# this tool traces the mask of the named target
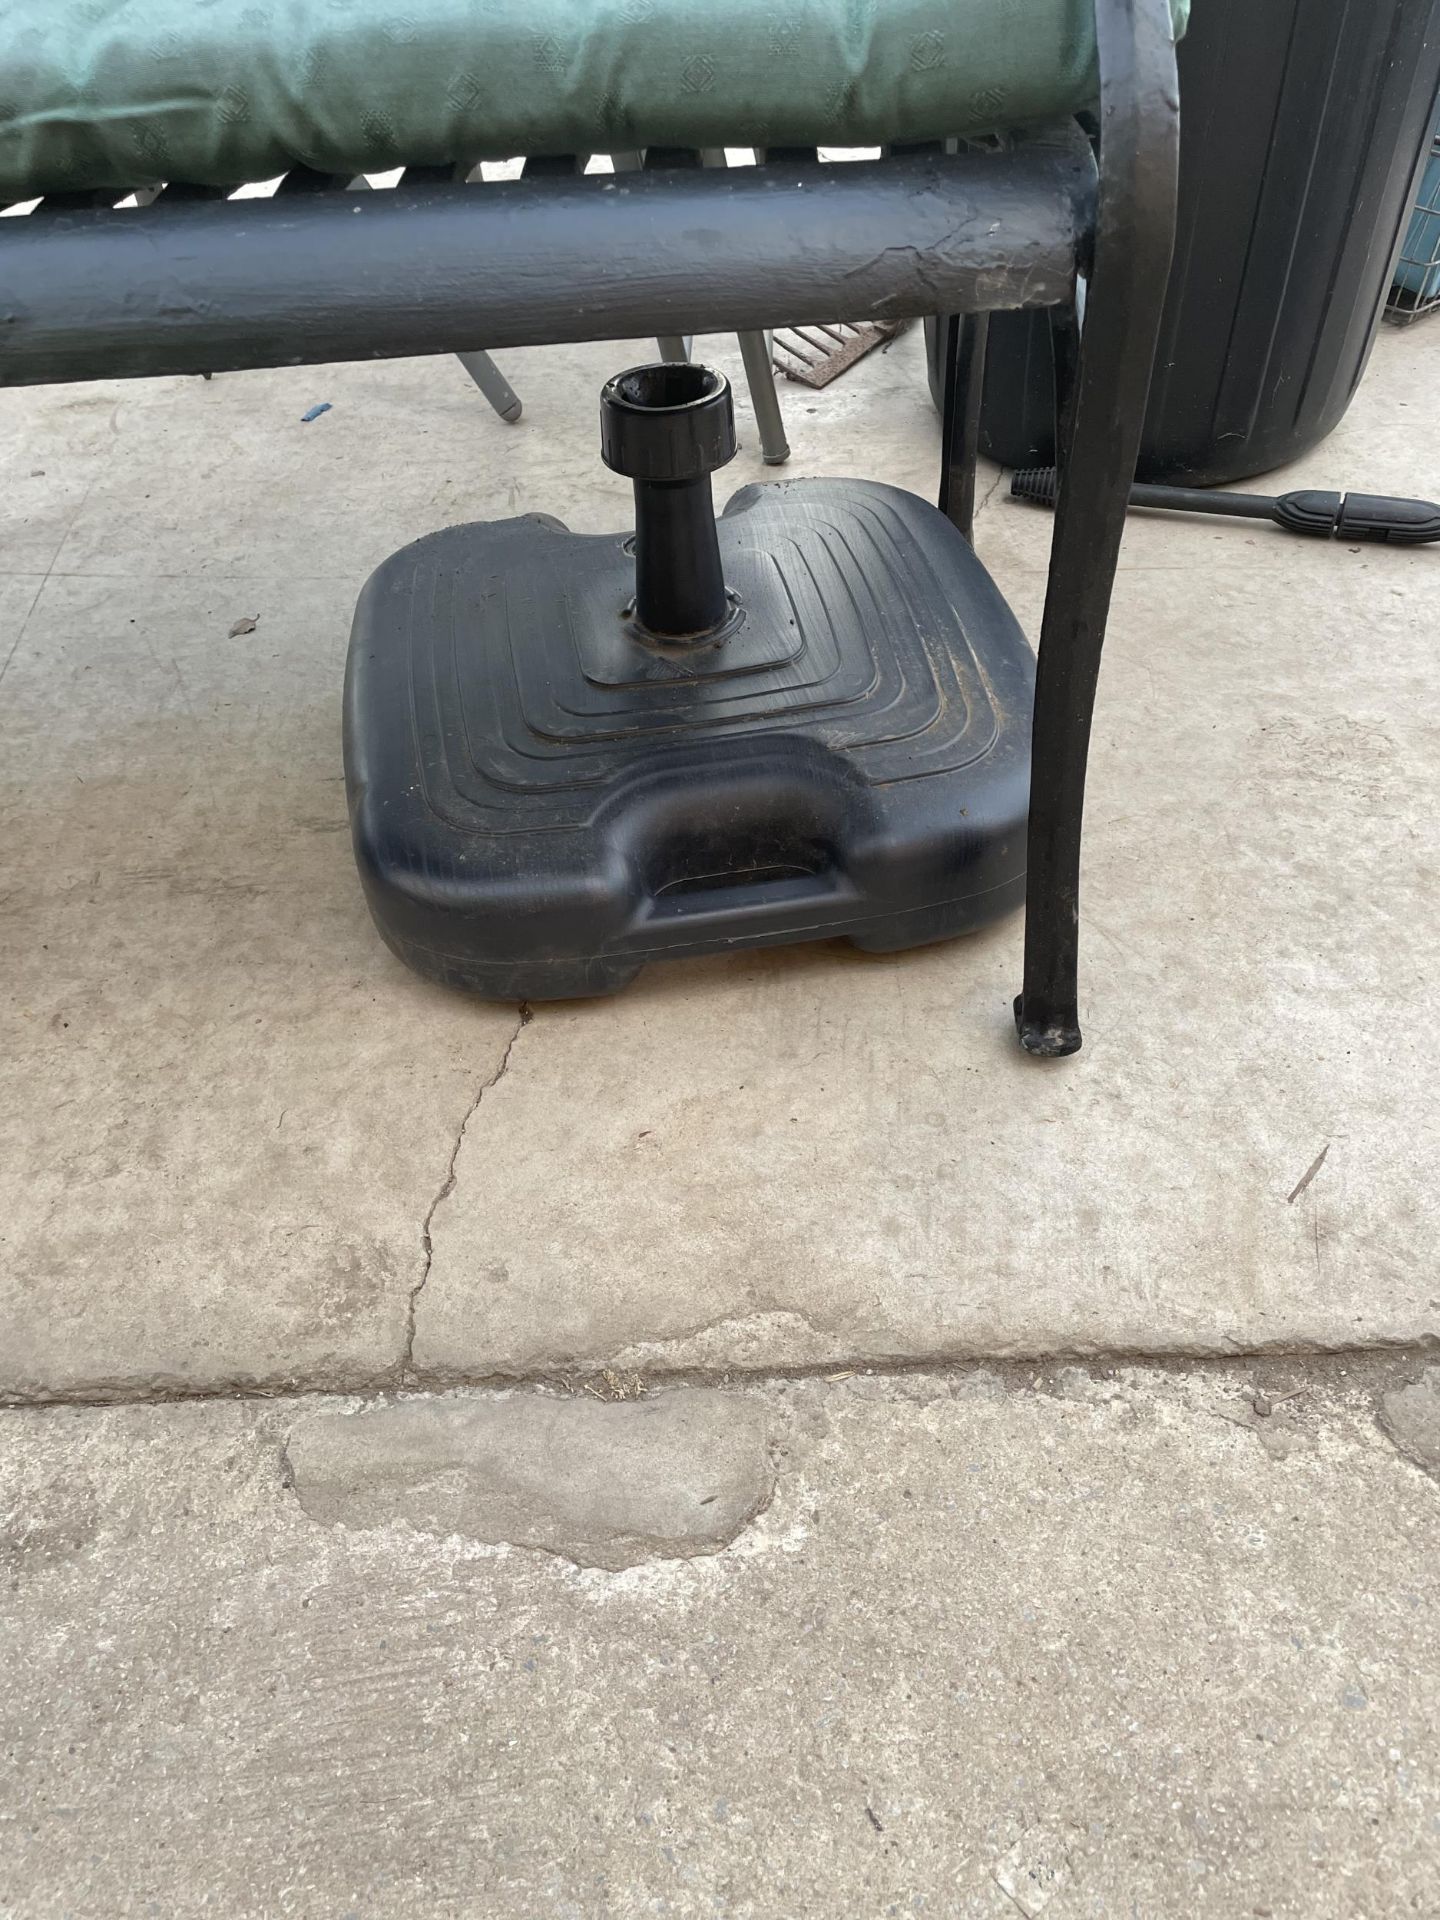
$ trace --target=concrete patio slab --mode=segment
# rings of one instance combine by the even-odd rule
[[[1433,837],[1440,731],[1433,631],[1440,555],[1313,546],[1264,530],[1138,519],[1130,530],[1098,717],[1084,914],[1087,1052],[1056,1068],[1020,1059],[1009,1030],[1019,923],[953,947],[879,961],[832,948],[652,971],[619,1000],[517,1013],[422,987],[384,952],[364,916],[345,838],[336,708],[349,612],[367,569],[411,536],[447,521],[545,508],[589,529],[623,522],[626,490],[595,458],[595,394],[604,375],[647,349],[622,345],[506,355],[527,419],[504,428],[449,361],[0,394],[7,496],[0,531],[0,823],[5,849],[0,1391],[13,1397],[91,1396],[647,1367],[766,1367],[944,1356],[1382,1344],[1435,1338],[1437,955],[1440,893]],[[822,394],[786,391],[796,471],[859,472],[927,488],[936,436],[913,336]],[[1432,492],[1440,335],[1386,335],[1348,422],[1294,479]],[[1049,522],[996,494],[981,516],[981,548],[1033,632]],[[763,474],[750,432],[733,483]]]
[[[1373,1407],[1395,1378],[1312,1369],[1299,1396],[1291,1374],[1222,1369],[1177,1375],[1059,1371],[1030,1384],[990,1374],[805,1383],[710,1396],[767,1431],[779,1466],[773,1501],[725,1549],[696,1559],[672,1542],[620,1573],[434,1526],[431,1505],[312,1518],[295,1440],[317,1422],[314,1401],[15,1411],[0,1415],[0,1674],[0,1905],[18,1920],[73,1914],[339,1915],[601,1920],[644,1913],[763,1920],[934,1914],[965,1920],[1093,1920],[1128,1914],[1315,1920],[1430,1913],[1440,1867],[1440,1594],[1432,1574],[1437,1487],[1382,1435]],[[399,1402],[464,1454],[475,1423],[524,1447],[534,1394]],[[586,1475],[629,1484],[631,1423],[666,1412],[663,1394],[614,1409],[614,1444],[596,1437]],[[413,1434],[391,1429],[391,1465],[413,1474]],[[371,1483],[386,1461],[378,1434],[366,1450]],[[565,1449],[548,1463],[563,1498]],[[560,1419],[578,1403],[542,1397]]]

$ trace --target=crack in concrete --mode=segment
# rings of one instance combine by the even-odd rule
[[[982,498],[975,507],[973,518],[977,523],[979,518],[990,505],[1007,476],[1007,470],[1002,466],[997,472],[994,479]]]
[[[814,1362],[781,1364],[721,1363],[635,1370],[633,1384],[642,1393],[686,1386],[760,1387],[844,1377],[961,1379],[990,1374],[1018,1390],[1035,1390],[1058,1367],[1098,1374],[1125,1366],[1175,1376],[1211,1374],[1250,1381],[1255,1368],[1303,1368],[1316,1382],[1353,1368],[1361,1380],[1382,1379],[1387,1386],[1440,1356],[1440,1334],[1353,1344],[1315,1345],[1288,1339],[1230,1345],[1222,1351],[1184,1351],[1128,1346],[1059,1347],[997,1354],[941,1352],[914,1356],[841,1353]],[[23,1387],[0,1392],[0,1412],[79,1407],[96,1409],[200,1403],[335,1399],[361,1402],[390,1400],[398,1390],[418,1394],[503,1391],[584,1392],[587,1383],[603,1382],[604,1361],[574,1360],[565,1366],[547,1364],[525,1369],[480,1369],[443,1378],[414,1372],[397,1382],[395,1367],[320,1380],[281,1375],[272,1379],[220,1378],[211,1383],[150,1387],[137,1392],[129,1382],[53,1390]]]
[[[766,1383],[830,1377],[839,1372],[893,1377],[1012,1370],[1018,1374],[1061,1367],[1096,1369],[1124,1366],[1179,1372],[1289,1363],[1319,1369],[1339,1364],[1418,1362],[1440,1353],[1440,1335],[1377,1337],[1371,1341],[1326,1343],[1289,1335],[1275,1340],[1225,1341],[1224,1345],[1183,1349],[1083,1342],[989,1350],[939,1346],[927,1352],[865,1352],[846,1345],[813,1360],[785,1359],[767,1364],[734,1357],[666,1359],[668,1350],[703,1340],[707,1333],[781,1317],[793,1319],[819,1337],[833,1337],[835,1330],[794,1305],[776,1309],[741,1307],[675,1333],[631,1338],[593,1354],[536,1354],[519,1363],[482,1370],[441,1366],[412,1370],[405,1384],[415,1391],[483,1390],[516,1386],[580,1388],[603,1379],[607,1369],[623,1371],[643,1391],[676,1387]]]
[[[478,1088],[457,1129],[442,1182],[431,1201],[421,1228],[423,1263],[419,1277],[408,1297],[406,1324],[401,1351],[395,1370],[397,1383],[404,1384],[411,1377],[419,1300],[429,1280],[434,1258],[433,1225],[439,1210],[454,1189],[457,1179],[458,1159],[470,1124],[486,1097],[507,1073],[516,1041],[533,1016],[528,1002],[520,1002],[517,1023],[508,1040],[497,1068]]]

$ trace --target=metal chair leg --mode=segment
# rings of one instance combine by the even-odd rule
[[[1095,689],[1129,492],[1136,465],[1173,241],[1178,143],[1178,88],[1167,0],[1095,0],[1101,84],[1100,179],[1093,264],[1088,283],[1071,425],[1062,468],[1038,661],[1034,717],[1023,986],[1014,1009],[1021,1044],[1032,1054],[1054,1057],[1074,1053],[1081,1045],[1077,989],[1079,876],[1084,789]]]
[[[657,346],[661,360],[669,362],[688,362],[690,355],[690,343],[684,336],[663,334],[656,336]]]
[[[521,400],[486,352],[476,351],[457,353],[456,358],[475,383],[502,421],[513,424],[521,418],[523,409]]]
[[[791,455],[775,383],[769,339],[763,331],[740,332],[738,338],[760,439],[764,464],[773,466],[785,463]]]
[[[938,507],[973,545],[974,505],[985,357],[989,320],[988,314],[950,315],[946,322],[942,471]]]

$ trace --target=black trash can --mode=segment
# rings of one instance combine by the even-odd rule
[[[1182,119],[1177,241],[1138,471],[1141,480],[1210,485],[1260,474],[1298,456],[1330,432],[1343,416],[1364,369],[1398,254],[1440,84],[1440,0],[1195,0],[1189,32],[1179,49]],[[992,316],[982,417],[982,449],[1007,467],[1053,463],[1053,372],[1045,314]],[[938,390],[941,328],[927,322],[932,391]]]

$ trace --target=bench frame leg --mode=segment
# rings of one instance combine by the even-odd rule
[[[1173,243],[1179,118],[1178,88],[1168,0],[1095,0],[1101,84],[1099,199],[1074,387],[1062,426],[1061,473],[1038,658],[1034,718],[1023,985],[1014,1010],[1020,1042],[1030,1054],[1057,1058],[1081,1046],[1077,988],[1079,880],[1084,791],[1094,698],[1130,486],[1133,482]]]

